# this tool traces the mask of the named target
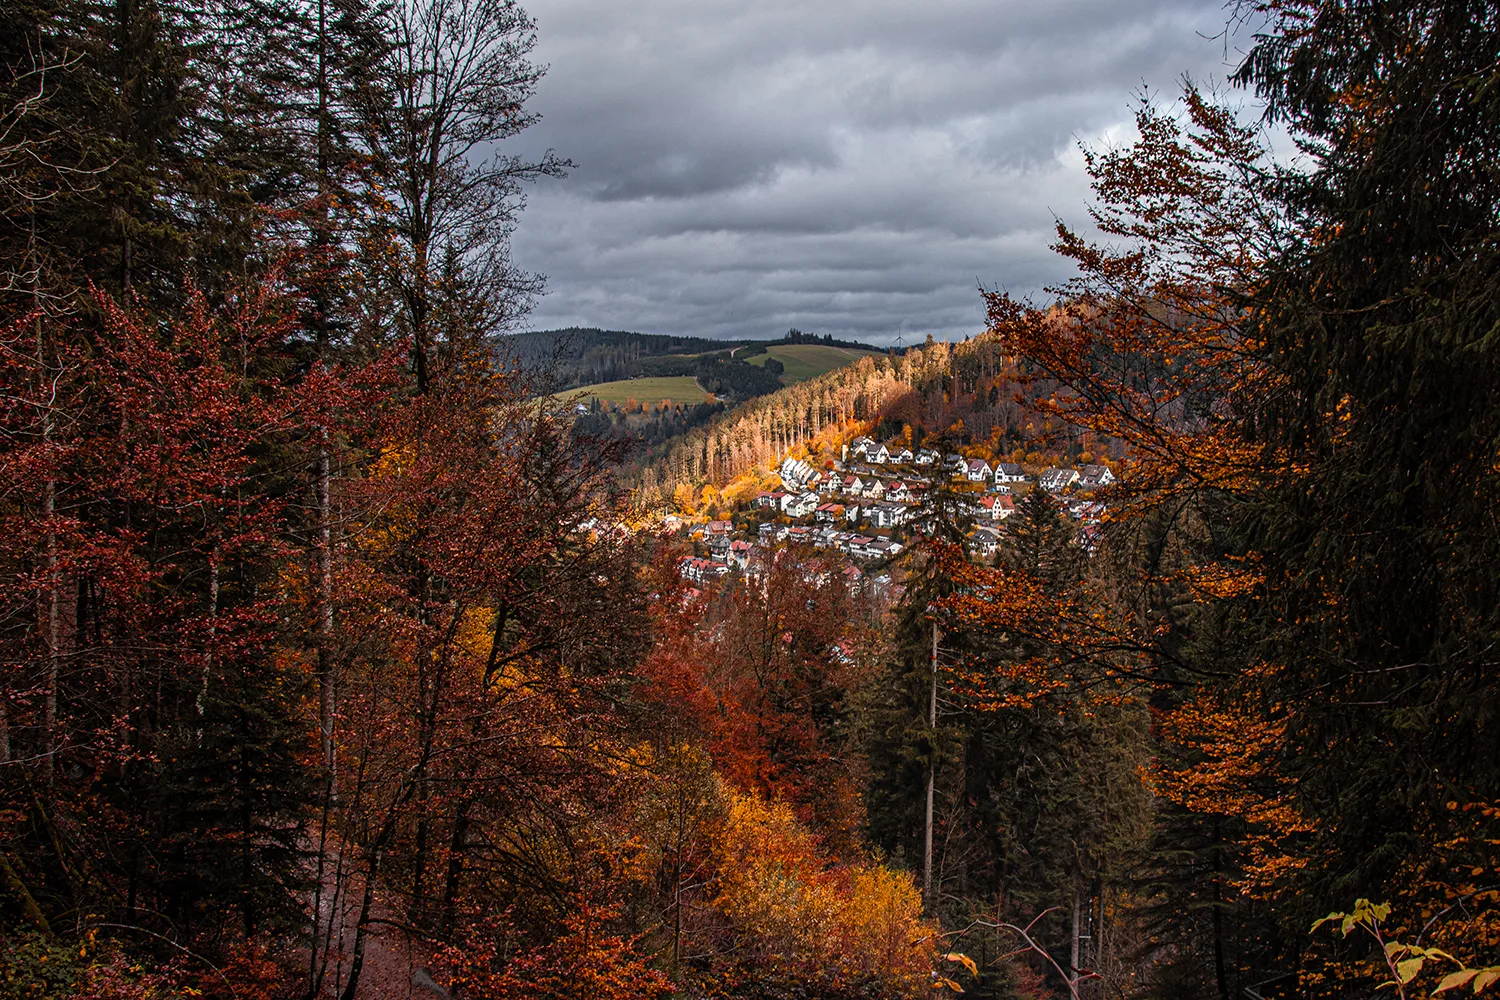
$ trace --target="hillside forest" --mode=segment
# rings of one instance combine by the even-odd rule
[[[1137,105],[1133,140],[1084,153],[1094,192],[1090,218],[1058,221],[1055,248],[1077,276],[1035,300],[979,288],[984,330],[883,355],[795,332],[776,344],[838,347],[849,363],[793,381],[766,346],[588,330],[518,334],[544,284],[509,253],[528,183],[565,177],[566,159],[509,155],[541,76],[533,21],[513,0],[17,1],[5,5],[0,57],[0,998],[787,1000],[971,996],[1001,1000],[1248,1000],[1495,995],[1500,954],[1500,9],[1479,0],[1244,0],[1232,12],[1263,23],[1224,96],[1194,87]],[[930,455],[907,523],[818,548],[792,487],[856,471],[855,448]],[[712,402],[601,404],[569,390],[652,375],[693,375]],[[1057,467],[1094,469],[1086,497]]]

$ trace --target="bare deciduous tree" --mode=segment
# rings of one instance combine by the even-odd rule
[[[400,0],[390,12],[393,48],[388,92],[370,118],[372,147],[387,176],[393,209],[388,251],[395,265],[391,272],[402,300],[419,392],[427,389],[433,350],[459,329],[489,335],[525,310],[540,287],[540,279],[517,268],[510,259],[509,240],[524,202],[522,185],[541,176],[560,176],[569,164],[549,152],[537,161],[504,154],[496,147],[538,120],[525,107],[545,69],[527,60],[535,43],[534,22],[513,0]]]

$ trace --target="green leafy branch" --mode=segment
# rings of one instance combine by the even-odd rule
[[[1392,907],[1387,903],[1373,904],[1367,899],[1358,899],[1352,912],[1334,912],[1316,921],[1311,928],[1312,933],[1326,923],[1339,922],[1341,935],[1347,938],[1352,931],[1360,929],[1372,936],[1380,946],[1392,979],[1381,984],[1381,988],[1394,986],[1402,1000],[1407,998],[1406,987],[1421,973],[1428,962],[1446,961],[1458,965],[1458,970],[1447,974],[1432,992],[1436,994],[1470,985],[1474,994],[1478,994],[1500,979],[1500,966],[1470,968],[1458,959],[1441,949],[1386,940],[1380,925],[1389,915]]]

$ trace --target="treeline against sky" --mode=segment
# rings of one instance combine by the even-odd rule
[[[821,435],[867,424],[893,432],[910,427],[914,444],[995,440],[996,446],[1008,449],[1020,443],[1027,424],[1047,423],[1017,405],[1014,373],[996,339],[983,335],[956,345],[933,341],[898,356],[869,357],[734,408],[649,455],[640,475],[647,503],[670,498],[677,486],[722,486],[737,477],[775,466],[782,455],[813,442]],[[1031,434],[1040,440],[1044,429],[1033,425]]]

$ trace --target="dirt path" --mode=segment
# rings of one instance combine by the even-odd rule
[[[356,993],[357,1000],[436,1000],[437,994],[413,984],[416,972],[429,966],[432,948],[401,929],[398,912],[382,898],[377,888],[371,923],[366,929],[364,957]],[[322,984],[318,996],[337,1000],[341,997],[351,969],[356,927],[365,886],[363,876],[348,869],[357,863],[357,852],[351,849],[342,853],[331,845],[327,853],[318,907],[319,963],[322,967]],[[302,966],[306,971],[308,954],[303,951]]]

